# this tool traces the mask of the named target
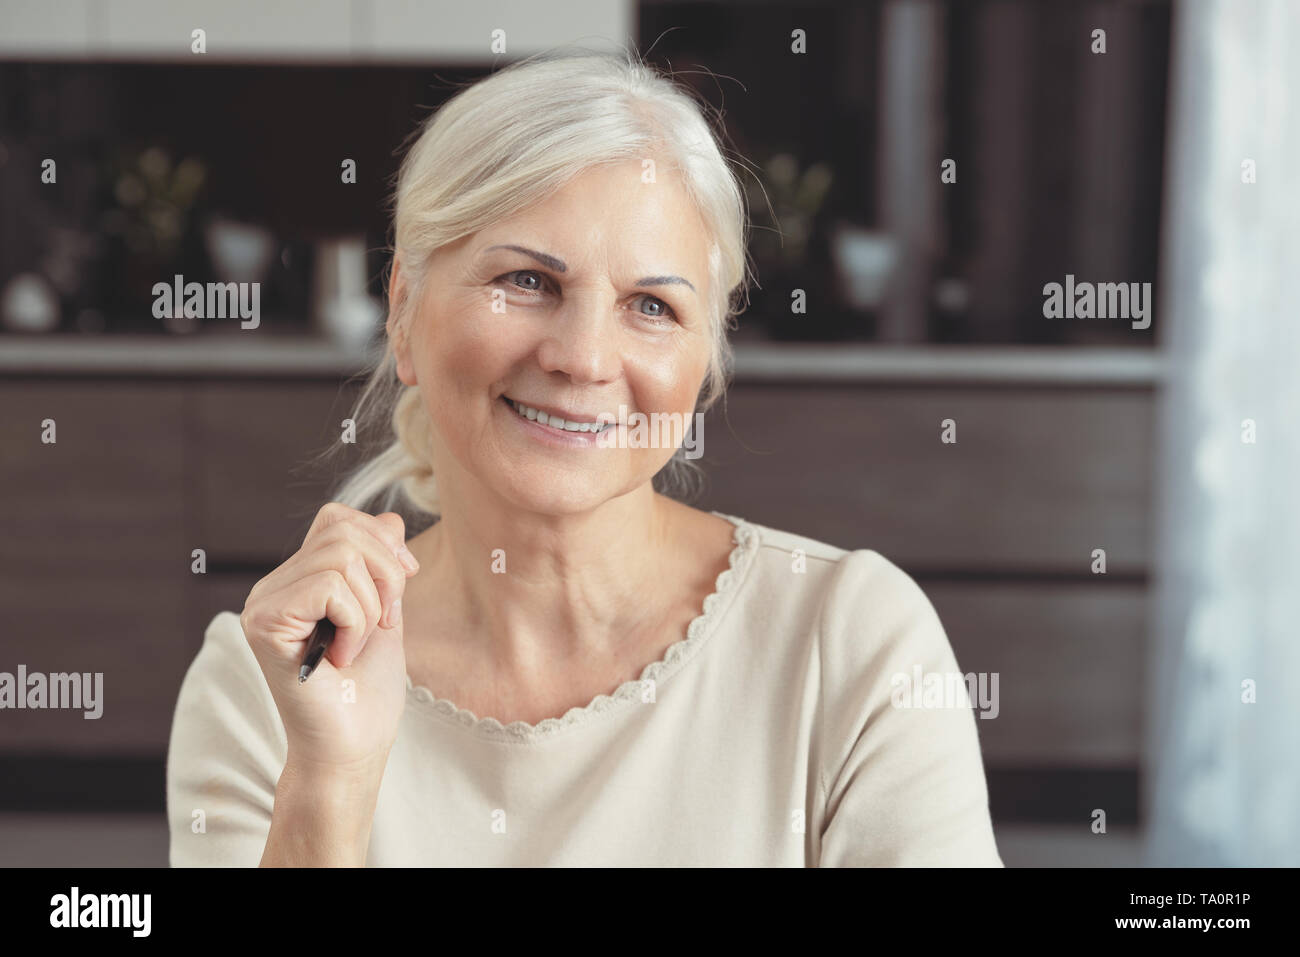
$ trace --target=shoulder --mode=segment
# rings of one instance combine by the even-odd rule
[[[900,672],[911,674],[918,665],[925,671],[951,671],[956,667],[952,647],[931,601],[915,579],[882,553],[870,548],[847,549],[792,532],[747,522],[755,532],[752,577],[747,590],[750,602],[762,605],[773,624],[784,621],[793,633],[807,638],[815,649],[824,703],[831,707],[842,702],[850,711],[862,706],[872,709],[890,696],[890,677]]]
[[[203,642],[187,676],[195,674],[210,678],[219,677],[228,682],[255,684],[251,679],[255,675],[261,677],[260,668],[244,634],[238,615],[230,611],[221,611],[215,615],[205,630]]]
[[[754,577],[758,585],[750,591],[789,599],[801,595],[804,615],[814,616],[808,623],[825,639],[835,641],[840,650],[868,654],[888,636],[915,634],[916,628],[937,625],[937,619],[926,595],[911,576],[881,553],[869,548],[848,549],[790,531],[776,529],[746,520],[754,535],[753,549]]]
[[[870,590],[875,597],[890,596],[914,600],[920,589],[909,575],[882,554],[870,548],[849,549],[791,531],[778,529],[745,519],[740,519],[753,531],[755,551],[759,564],[770,570],[792,568],[796,574],[812,573],[815,581],[826,588],[828,598]]]
[[[774,559],[786,558],[796,560],[803,558],[818,566],[835,565],[849,552],[840,547],[790,531],[778,529],[748,520],[742,520],[755,532],[756,544],[760,557],[770,562]]]
[[[201,653],[228,665],[257,664],[244,634],[238,615],[232,611],[221,611],[215,615],[205,630]]]
[[[176,718],[178,723],[191,719],[199,719],[196,727],[225,727],[272,740],[283,739],[283,730],[278,721],[278,712],[260,667],[245,636],[237,614],[223,610],[215,615],[205,631],[202,645],[186,673],[178,697]]]
[[[950,654],[951,649],[936,612],[928,597],[912,576],[879,552],[869,549],[849,551],[837,563],[827,587],[819,624],[823,653],[846,664],[885,666],[891,659],[916,657],[933,662]]]

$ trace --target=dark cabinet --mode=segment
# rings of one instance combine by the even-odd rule
[[[978,724],[988,767],[1137,767],[1140,759],[1154,394],[1150,388],[737,384],[706,421],[703,446],[707,485],[697,504],[849,548],[874,548],[915,576],[939,612],[963,671],[999,673],[1000,714]],[[6,626],[0,670],[103,672],[104,717],[92,722],[78,712],[10,711],[0,721],[0,753],[163,758],[178,686],[213,614],[240,610],[251,585],[295,550],[336,477],[311,458],[338,438],[358,386],[335,377],[207,378],[185,380],[116,378],[0,381],[5,463],[0,482],[6,536],[0,556],[0,607]],[[1107,574],[1090,572],[1095,548],[1106,549]],[[942,420],[955,420],[957,443],[940,442]],[[44,419],[56,421],[56,444],[39,441]],[[196,548],[206,551],[206,574],[190,570]]]

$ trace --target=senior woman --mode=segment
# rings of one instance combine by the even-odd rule
[[[743,195],[696,100],[633,56],[590,55],[533,57],[460,91],[433,116],[405,158],[398,176],[386,350],[364,391],[360,418],[392,429],[391,445],[351,475],[316,517],[299,551],[254,586],[241,613],[217,614],[179,692],[169,751],[167,786],[172,865],[999,865],[972,709],[905,706],[892,676],[957,672],[952,649],[927,598],[907,575],[874,550],[849,550],[678,502],[656,487],[683,466],[681,437],[633,426],[638,415],[690,421],[720,396],[730,364],[726,332],[746,280]],[[328,654],[305,683],[297,681],[304,643],[321,617],[338,627]],[[401,513],[437,519],[408,541]]]

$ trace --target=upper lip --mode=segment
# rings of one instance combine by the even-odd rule
[[[572,422],[582,424],[599,424],[597,416],[602,414],[606,416],[606,422],[613,422],[616,417],[611,413],[586,414],[568,411],[547,405],[506,395],[507,399],[547,414],[548,418],[557,417],[562,419],[566,422]]]

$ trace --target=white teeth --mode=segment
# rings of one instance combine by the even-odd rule
[[[587,432],[598,433],[608,428],[608,424],[569,422],[558,416],[550,416],[546,413],[513,400],[509,400],[509,404],[522,416],[557,430],[573,432]]]

